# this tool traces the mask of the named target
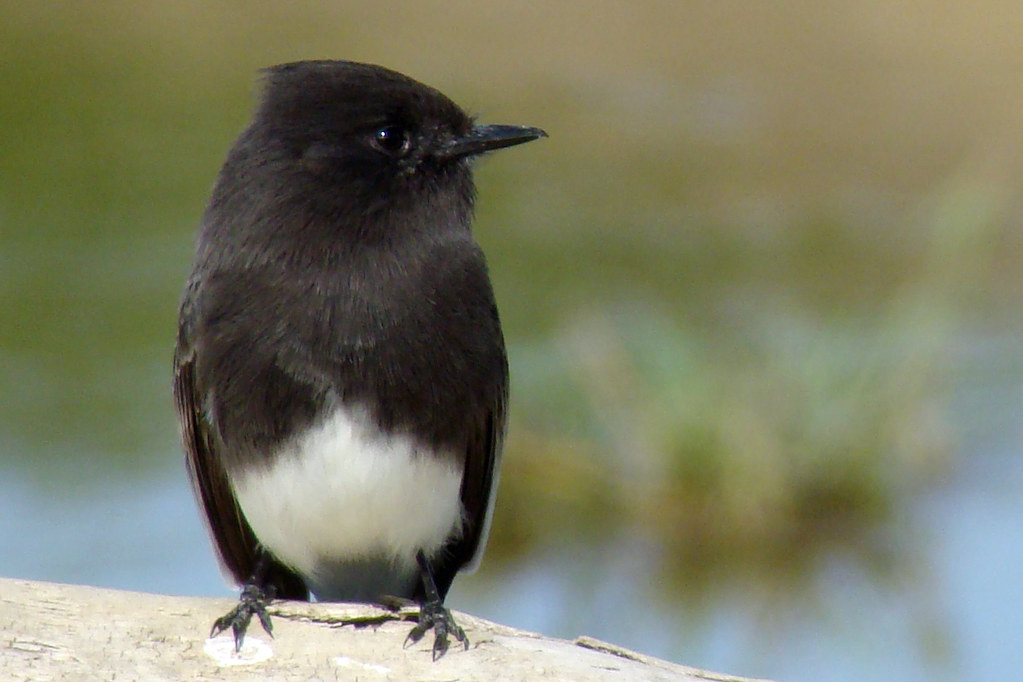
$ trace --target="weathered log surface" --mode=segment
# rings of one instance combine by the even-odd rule
[[[255,621],[240,655],[234,653],[230,633],[207,641],[206,634],[212,622],[235,605],[231,599],[185,598],[33,581],[0,579],[0,678],[4,680],[206,680],[222,682],[241,680],[520,680],[545,679],[595,681],[649,680],[679,682],[743,682],[740,678],[680,666],[584,637],[571,641],[548,638],[456,612],[455,616],[472,642],[467,652],[455,641],[445,657],[432,662],[430,633],[418,644],[402,647],[417,612],[414,608],[393,612],[369,605],[278,602],[272,608],[275,638],[269,638]]]

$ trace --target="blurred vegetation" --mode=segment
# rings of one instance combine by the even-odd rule
[[[88,456],[116,459],[127,473],[165,465],[176,446],[168,379],[178,293],[187,270],[194,227],[223,154],[250,114],[255,70],[291,58],[336,57],[383,63],[435,85],[489,121],[543,126],[551,138],[487,161],[481,166],[478,233],[490,260],[512,354],[513,416],[490,555],[499,563],[569,538],[598,542],[617,531],[648,535],[661,550],[663,575],[681,590],[722,571],[786,567],[785,576],[809,567],[832,545],[883,558],[893,551],[884,529],[897,522],[904,499],[943,481],[956,464],[957,421],[947,402],[972,335],[1004,328],[1023,295],[1018,195],[1023,12],[1006,2],[987,12],[910,3],[899,15],[882,3],[640,3],[506,6],[502,3],[55,3],[14,1],[0,5],[0,395],[0,442],[6,458],[47,478]]]

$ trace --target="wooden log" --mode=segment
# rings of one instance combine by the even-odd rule
[[[554,639],[455,612],[472,644],[467,652],[455,641],[446,655],[434,663],[431,656],[432,635],[405,649],[404,642],[417,612],[413,606],[395,612],[364,604],[313,604],[302,602],[275,602],[271,608],[275,636],[271,640],[255,621],[240,654],[235,654],[230,633],[206,639],[212,621],[234,606],[233,600],[177,597],[23,580],[0,579],[0,679],[5,681],[188,680],[227,682],[238,680],[363,680],[539,680],[705,682],[747,682],[741,678],[684,667],[582,636],[573,641]]]

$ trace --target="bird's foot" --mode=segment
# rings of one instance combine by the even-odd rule
[[[271,620],[266,608],[274,598],[276,591],[273,586],[263,587],[251,583],[245,585],[240,596],[239,603],[228,613],[216,620],[212,627],[210,634],[211,638],[230,628],[233,632],[236,652],[241,650],[245,635],[253,616],[258,616],[261,625],[268,635],[273,636]]]
[[[410,631],[405,641],[405,646],[418,642],[429,630],[433,629],[435,637],[432,649],[432,658],[435,662],[446,653],[449,645],[449,634],[464,645],[467,651],[469,647],[469,641],[464,631],[454,620],[449,610],[439,601],[429,601],[421,607],[417,625]]]

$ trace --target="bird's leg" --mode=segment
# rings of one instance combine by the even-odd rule
[[[457,625],[448,609],[444,607],[435,582],[432,571],[422,549],[415,554],[426,595],[426,601],[421,605],[418,623],[408,635],[406,639],[406,644],[418,642],[428,630],[433,629],[435,636],[432,652],[432,657],[435,662],[447,652],[449,634],[469,648],[469,641],[463,629]]]
[[[269,556],[265,550],[260,549],[252,575],[243,587],[237,606],[228,613],[216,620],[211,629],[210,638],[214,637],[230,627],[233,632],[236,652],[240,651],[248,627],[253,615],[258,616],[260,623],[267,634],[273,637],[271,620],[266,608],[275,597],[276,591],[274,586],[265,584],[270,562]]]

